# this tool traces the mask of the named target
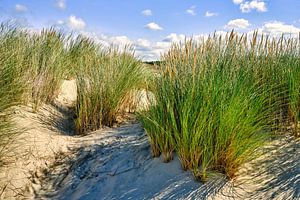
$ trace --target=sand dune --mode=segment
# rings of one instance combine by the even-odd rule
[[[15,119],[21,128],[27,128],[17,139],[19,145],[16,151],[12,152],[11,162],[0,174],[0,181],[7,184],[0,190],[2,199],[22,199],[26,198],[33,199],[300,199],[300,142],[289,136],[283,136],[272,141],[270,145],[260,150],[263,156],[246,164],[240,171],[236,181],[229,181],[221,175],[216,174],[205,184],[195,181],[192,174],[181,169],[180,163],[177,157],[170,163],[163,163],[161,158],[151,158],[150,147],[143,129],[137,121],[130,120],[115,128],[104,128],[84,136],[73,136],[72,117],[69,109],[76,97],[76,84],[72,81],[65,81],[55,104],[44,106],[41,112],[35,114],[27,107],[20,108]]]

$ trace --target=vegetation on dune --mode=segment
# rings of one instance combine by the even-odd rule
[[[271,38],[254,33],[251,38],[231,32],[225,38],[215,35],[200,41],[189,40],[182,44],[176,44],[163,56],[160,62],[143,63],[136,59],[127,47],[123,52],[115,48],[107,48],[100,46],[91,40],[80,35],[75,38],[71,35],[66,35],[53,29],[44,30],[39,33],[31,33],[2,23],[0,30],[0,156],[5,154],[6,146],[17,132],[12,124],[11,115],[13,106],[32,102],[35,111],[44,104],[54,100],[62,80],[71,77],[76,79],[78,95],[74,106],[76,131],[80,134],[106,126],[113,126],[117,121],[118,116],[122,115],[136,104],[137,91],[146,90],[151,94],[148,100],[152,103],[148,108],[138,112],[138,116],[148,134],[153,156],[157,157],[162,154],[164,162],[172,161],[174,152],[178,154],[184,170],[192,170],[196,178],[202,181],[206,181],[210,173],[219,172],[226,174],[230,178],[234,178],[240,166],[257,155],[257,149],[267,142],[271,134],[277,131],[288,130],[299,137],[300,105],[300,39],[282,37],[278,38]]]
[[[11,119],[12,110],[11,108],[22,103],[22,99],[24,96],[26,90],[23,84],[23,80],[20,76],[20,70],[22,66],[23,62],[20,62],[20,57],[25,54],[26,50],[26,46],[21,47],[23,48],[16,49],[13,47],[17,44],[24,44],[22,38],[25,34],[25,32],[19,32],[15,29],[6,27],[2,25],[0,28],[0,93],[0,167],[2,164],[2,157],[5,156],[8,150],[7,147],[17,132],[14,128],[13,123]]]
[[[103,126],[111,126],[115,124],[117,119],[117,116],[123,113],[131,104],[132,99],[128,98],[132,93],[135,90],[144,88],[148,74],[148,73],[142,63],[136,60],[126,49],[121,52],[118,50],[113,48],[106,50],[97,46],[93,42],[86,38],[79,37],[70,49],[75,55],[82,54],[77,60],[78,68],[76,73],[78,96],[75,111],[77,116],[76,121],[76,129],[78,133],[83,133],[91,130],[95,130]]]
[[[8,70],[11,77],[17,77],[16,81],[11,80],[13,84],[21,82],[22,88],[22,92],[13,89],[14,94],[18,92],[18,98],[19,102],[25,104],[32,101],[35,112],[45,103],[49,103],[54,100],[62,80],[71,77],[77,79],[78,93],[78,97],[75,108],[76,119],[75,120],[77,132],[82,133],[90,130],[94,130],[103,126],[112,126],[116,121],[117,116],[126,110],[133,102],[130,97],[134,96],[133,92],[137,89],[144,88],[148,73],[144,65],[133,56],[129,50],[120,51],[114,48],[105,48],[96,44],[89,39],[79,35],[76,39],[70,35],[66,35],[51,28],[43,30],[38,33],[29,32],[7,24],[2,24],[0,33],[1,39],[0,49],[1,53],[1,69]],[[8,82],[3,80],[3,84]]]
[[[18,79],[22,79],[22,85],[26,88],[26,92],[23,97],[23,103],[32,102],[35,110],[36,110],[44,103],[48,103],[53,100],[60,83],[65,76],[69,74],[67,69],[71,68],[66,56],[67,52],[66,45],[68,38],[61,33],[53,29],[43,30],[39,33],[29,33],[16,27],[2,23],[0,32],[1,38],[1,56],[3,60],[13,66],[11,69]]]
[[[40,34],[34,34],[32,37],[32,47],[29,51],[29,55],[27,63],[30,74],[30,79],[32,99],[35,106],[33,107],[37,110],[43,103],[48,103],[52,101],[57,93],[60,86],[62,80],[68,75],[68,71],[70,68],[70,64],[67,59],[67,50],[65,47],[68,40],[63,34],[52,29],[47,30],[42,30]]]
[[[291,122],[297,127],[299,112],[299,76],[299,40],[282,38],[276,39],[270,39],[262,36],[259,40],[256,32],[250,40],[246,35],[239,36],[233,32],[224,38],[214,35],[199,43],[193,40],[187,41],[182,45],[174,45],[163,57],[163,61],[160,66],[160,75],[156,77],[152,91],[156,101],[148,110],[140,112],[140,119],[149,137],[153,155],[158,156],[162,153],[164,162],[171,161],[173,152],[177,152],[182,164],[183,169],[189,169],[193,171],[196,178],[206,182],[209,173],[216,171],[224,173],[230,178],[234,178],[238,169],[241,165],[255,156],[257,148],[263,145],[268,139],[271,133],[280,129],[284,123]]]

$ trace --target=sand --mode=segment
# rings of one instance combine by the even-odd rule
[[[30,106],[23,106],[16,109],[14,120],[21,133],[14,140],[10,147],[10,152],[6,157],[5,161],[9,164],[0,170],[0,199],[23,199],[24,191],[31,189],[32,185],[32,174],[42,174],[39,172],[46,168],[54,162],[59,155],[65,152],[70,152],[70,146],[73,142],[74,138],[70,136],[72,134],[72,128],[70,122],[72,119],[68,116],[70,112],[68,107],[76,98],[76,85],[74,81],[65,81],[62,86],[62,90],[58,96],[56,105],[44,105],[38,113],[33,112]],[[66,98],[60,98],[63,94]],[[64,87],[65,85],[69,85],[69,87]],[[59,106],[61,105],[66,105],[63,107]]]
[[[70,108],[76,98],[76,85],[74,81],[64,81],[55,105],[45,105],[40,113],[34,113],[27,107],[20,108],[15,117],[20,127],[28,128],[18,139],[22,144],[13,154],[10,164],[0,172],[0,185],[4,183],[4,188],[0,189],[0,199],[128,199],[300,199],[300,141],[287,134],[271,141],[269,145],[260,150],[262,156],[248,163],[242,167],[236,180],[229,181],[221,175],[215,175],[205,184],[195,181],[191,172],[182,170],[177,156],[169,163],[163,163],[161,158],[151,158],[150,149],[145,132],[139,123],[134,120],[130,120],[114,128],[104,128],[84,136],[74,136]]]
[[[284,137],[273,142],[263,150],[266,155],[248,164],[242,168],[239,177],[234,182],[226,180],[222,175],[217,175],[211,179],[208,183],[204,184],[195,181],[192,174],[181,169],[180,163],[177,157],[170,163],[163,163],[161,158],[152,158],[150,155],[150,148],[143,130],[140,124],[131,122],[114,129],[106,129],[92,133],[81,140],[89,144],[79,152],[78,157],[74,160],[70,171],[70,167],[64,163],[55,167],[56,171],[41,182],[42,188],[37,192],[39,198],[52,199],[300,199],[300,166],[299,153],[300,145],[292,137]]]

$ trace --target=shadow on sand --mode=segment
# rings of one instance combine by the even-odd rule
[[[204,184],[195,181],[190,172],[182,171],[179,160],[176,156],[172,162],[168,163],[163,163],[160,158],[151,158],[150,153],[150,147],[148,143],[147,138],[140,124],[136,123],[131,123],[120,126],[120,128],[100,130],[80,138],[81,148],[73,149],[77,156],[70,158],[64,154],[47,172],[46,170],[41,180],[41,188],[35,191],[36,198],[65,199],[299,199],[300,195],[300,174],[299,143],[291,138],[284,138],[279,140],[276,144],[263,149],[267,156],[260,160],[253,162],[247,170],[247,174],[251,172],[244,182],[233,182],[229,181],[224,177],[219,175],[211,179],[208,183]]]
[[[257,182],[263,183],[261,187],[259,187],[251,197],[254,199],[262,198],[267,199],[300,199],[300,141],[292,137],[287,136],[283,137],[279,139],[277,144],[275,144],[270,147],[265,149],[268,156],[265,156],[265,158],[256,164],[256,167],[261,169],[260,172],[253,175],[253,179]]]
[[[65,135],[75,135],[75,133],[74,112],[72,107],[69,107],[63,106],[57,103],[52,103],[52,104],[48,106],[44,106],[38,114],[38,122],[43,126],[48,129],[59,133]]]
[[[104,130],[100,133],[103,137],[97,139],[93,136],[96,132],[80,138],[80,142],[84,145],[77,151],[76,157],[72,159],[68,159],[65,157],[54,165],[46,172],[44,177],[41,181],[42,189],[36,192],[36,198],[75,199],[152,199],[189,198],[204,199],[219,191],[228,181],[223,177],[219,177],[205,184],[201,184],[193,179],[193,175],[189,172],[183,171],[177,156],[171,163],[163,163],[160,158],[152,158],[147,138],[140,124],[136,123],[130,123],[115,129]]]

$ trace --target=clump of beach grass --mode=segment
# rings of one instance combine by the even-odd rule
[[[35,111],[44,103],[48,103],[53,100],[63,78],[68,70],[64,63],[67,58],[65,55],[67,50],[65,46],[66,41],[64,35],[52,29],[44,30],[39,33],[33,33],[9,23],[2,23],[0,26],[0,152],[1,162],[3,157],[9,149],[10,144],[14,141],[15,136],[22,131],[15,127],[15,123],[13,123],[13,115],[15,106],[22,105],[26,105],[31,102]]]
[[[35,34],[32,36],[32,47],[29,51],[29,56],[27,62],[30,74],[31,92],[35,110],[36,110],[44,103],[48,103],[52,101],[55,97],[63,79],[68,75],[68,70],[71,68],[68,62],[66,43],[68,42],[68,38],[64,34],[53,29],[44,29],[39,34]]]
[[[159,76],[155,76],[154,85],[152,91],[155,97],[155,103],[147,110],[139,113],[139,117],[149,137],[153,155],[158,157],[161,153],[165,162],[172,160],[173,153],[177,152],[184,170],[193,170],[195,178],[205,182],[211,172],[221,172],[231,179],[235,177],[239,167],[256,156],[257,149],[267,142],[271,134],[286,122],[288,115],[296,116],[300,109],[296,105],[299,101],[299,85],[298,81],[299,73],[299,46],[297,40],[281,38],[282,39],[270,39],[263,36],[259,38],[256,32],[250,39],[247,35],[240,36],[232,31],[224,38],[220,36],[214,35],[197,42],[193,40],[187,41],[183,44],[175,44],[162,58],[162,62],[159,71]],[[287,114],[287,107],[292,114]]]
[[[24,38],[25,32],[19,32],[12,27],[1,25],[0,30],[0,96],[0,166],[3,165],[3,158],[7,154],[8,148],[7,148],[12,141],[15,136],[18,132],[14,127],[12,120],[13,107],[22,104],[24,96],[26,92],[26,88],[24,86],[22,76],[20,76],[20,70],[23,64],[20,60],[20,57],[25,54],[26,50],[26,45],[18,49],[13,48],[16,47],[11,43],[18,44],[25,44]]]
[[[116,121],[117,116],[133,105],[134,91],[145,88],[145,84],[148,73],[144,65],[133,56],[128,47],[123,51],[113,48],[105,48],[95,43],[91,40],[80,35],[74,38],[72,34],[67,35],[52,28],[43,30],[39,32],[29,32],[12,25],[6,24],[2,24],[1,35],[1,59],[13,66],[12,70],[17,78],[21,80],[25,92],[22,93],[21,101],[25,104],[31,102],[35,112],[45,103],[50,103],[55,99],[62,80],[66,78],[76,78],[78,91],[78,100],[75,108],[77,133],[82,133],[88,130],[94,130],[103,126],[112,126]]]
[[[16,26],[4,23],[1,26],[1,43],[0,47],[3,51],[1,57],[15,67],[14,68],[16,76],[22,80],[24,87],[26,87],[26,94],[24,94],[23,99],[24,104],[31,102],[33,103],[33,107],[35,111],[44,103],[50,103],[54,98],[63,78],[69,74],[70,64],[67,56],[68,50],[66,46],[70,37],[66,37],[62,32],[57,31],[52,28],[43,30],[37,33],[30,33],[26,30],[21,29]]]
[[[88,38],[78,37],[76,41],[72,44],[71,51],[74,55],[81,55],[76,61],[78,68],[76,75],[78,94],[77,102],[75,108],[76,118],[75,120],[76,130],[79,134],[98,129],[104,126],[113,126],[117,121],[117,116],[118,116],[125,112],[126,105],[131,104],[131,103],[127,97],[132,95],[132,91],[145,88],[147,74],[146,70],[142,63],[134,58],[133,54],[127,49],[121,51],[117,49],[113,48],[106,49],[100,46],[98,46]]]

